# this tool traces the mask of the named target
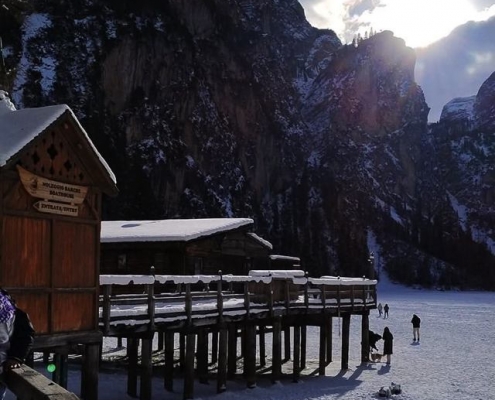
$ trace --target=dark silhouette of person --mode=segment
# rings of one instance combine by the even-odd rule
[[[383,354],[387,356],[387,360],[386,364],[389,365],[391,364],[391,356],[393,353],[393,336],[388,327],[385,327],[384,330],[382,337],[384,341],[384,349]]]
[[[384,309],[384,319],[387,318],[388,318],[389,314],[389,308],[388,304],[385,304]]]
[[[415,314],[413,314],[413,316],[411,320],[411,322],[413,326],[413,342],[420,341],[420,327],[421,319]]]
[[[369,331],[368,333],[370,350],[372,353],[373,349],[377,351],[378,351],[378,348],[376,346],[377,341],[382,339],[382,336],[370,330]]]

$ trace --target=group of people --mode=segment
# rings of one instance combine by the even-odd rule
[[[377,307],[379,313],[379,317],[382,317],[382,313],[384,319],[388,318],[389,314],[389,308],[388,304],[385,304],[385,306],[382,306],[382,305],[380,302]]]
[[[391,364],[391,356],[393,353],[393,335],[387,325],[384,329],[382,336],[370,330],[369,331],[369,340],[370,352],[373,353],[373,350],[378,351],[376,344],[378,340],[383,339],[384,343],[383,352],[383,356],[386,356],[386,364],[389,365]],[[419,343],[420,339],[420,325],[421,321],[420,317],[414,314],[411,320],[413,327],[413,343]],[[388,318],[388,304],[385,304],[385,309],[384,307],[385,314],[384,318]],[[382,314],[381,302],[378,306],[379,316],[381,316]]]

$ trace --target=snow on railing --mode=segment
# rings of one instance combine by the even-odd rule
[[[192,323],[192,319],[211,317],[221,320],[224,316],[244,315],[248,318],[250,314],[267,313],[272,316],[290,313],[291,309],[321,310],[330,309],[362,310],[376,305],[376,280],[357,278],[326,276],[319,278],[308,278],[303,270],[251,270],[247,276],[235,275],[141,275],[100,275],[100,284],[102,288],[100,318],[104,332],[108,333],[111,326],[122,324],[148,325],[153,330],[155,324],[183,320],[188,324]],[[139,294],[112,294],[112,285],[129,285],[129,288],[143,287]],[[175,291],[171,286],[166,292],[155,293],[156,283],[161,284],[176,285]],[[243,283],[243,293],[238,286],[237,292],[233,292],[233,283]],[[206,287],[199,291],[195,285],[202,282]],[[216,283],[216,289],[209,290],[212,283]],[[222,283],[228,283],[228,291]]]

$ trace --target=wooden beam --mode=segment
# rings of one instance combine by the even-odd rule
[[[325,321],[326,327],[326,363],[327,365],[332,362],[333,339],[333,318],[332,316],[328,316]]]
[[[325,369],[327,364],[326,361],[326,355],[327,335],[326,322],[324,319],[319,327],[320,338],[319,343],[319,359],[318,372],[320,376],[325,376]]]
[[[22,365],[21,367],[10,371],[5,374],[5,381],[9,390],[15,394],[19,399],[44,400],[48,400],[52,399],[61,400],[79,400],[79,397],[60,386],[26,365]]]
[[[197,370],[199,379],[199,383],[204,384],[208,384],[208,332],[206,328],[204,329],[200,329],[198,333],[197,352],[196,351],[197,363]]]
[[[301,327],[295,324],[294,329],[294,342],[293,346],[294,350],[293,363],[293,382],[297,383],[299,381],[300,375],[300,361],[301,339]]]
[[[260,352],[259,350],[260,356],[260,367],[264,367],[266,364],[266,356],[265,335],[265,326],[260,324],[259,329],[259,346]]]
[[[305,320],[305,325],[300,326],[301,332],[301,370],[303,370],[306,368],[306,364],[307,344],[307,327],[306,322]]]

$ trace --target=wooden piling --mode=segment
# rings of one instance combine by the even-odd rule
[[[266,364],[266,356],[265,335],[265,326],[260,324],[259,329],[259,344],[260,364],[259,362],[260,367],[264,367]]]
[[[212,344],[211,359],[211,363],[213,364],[217,363],[218,359],[218,347],[219,335],[218,330],[214,330],[212,333]]]
[[[290,325],[287,325],[284,329],[284,362],[290,360],[291,352],[291,329]]]
[[[293,382],[298,382],[300,377],[300,363],[301,341],[301,327],[297,325],[293,328],[294,335],[293,354]]]
[[[208,384],[208,332],[205,328],[198,331],[197,354],[197,367],[198,377],[199,383],[204,384]]]
[[[322,321],[319,327],[319,355],[318,374],[321,376],[325,376],[325,369],[327,364],[326,361],[326,353],[327,337],[326,320]]]
[[[231,323],[228,329],[228,357],[227,364],[228,362],[227,371],[227,375],[228,379],[233,379],[235,376],[237,368],[237,327],[235,323]]]
[[[184,375],[184,381],[183,398],[184,400],[193,399],[194,393],[194,361],[195,357],[196,337],[195,333],[188,333],[186,336],[185,356]]]
[[[281,357],[281,334],[282,326],[281,328],[282,323],[280,317],[275,317],[273,320],[272,345],[272,382],[278,382],[281,377],[281,366],[282,362]]]
[[[347,370],[349,365],[349,347],[350,341],[349,343],[350,333],[350,326],[351,314],[346,314],[342,316],[342,344],[341,367],[342,370]]]
[[[141,343],[141,354],[140,377],[140,400],[151,400],[152,394],[152,356],[153,332],[145,337],[142,338]]]
[[[81,398],[89,400],[98,400],[98,386],[99,374],[98,376],[99,369],[100,343],[92,343],[84,345],[84,350],[82,362],[81,379]]]
[[[127,394],[132,397],[137,397],[138,361],[138,353],[139,339],[135,338],[127,338],[127,351],[128,365],[127,390]]]
[[[63,388],[67,389],[68,372],[68,356],[65,354],[55,353],[54,358],[55,370],[52,375],[52,380]]]
[[[332,362],[333,339],[333,318],[332,316],[328,316],[325,321],[326,323],[326,363],[327,365]]]
[[[244,373],[247,387],[252,388],[256,387],[256,327],[253,323],[248,323],[245,327],[245,338],[246,346],[244,356]]]
[[[369,344],[369,311],[364,311],[362,315],[361,324],[361,362],[369,362],[370,347]]]
[[[301,370],[303,370],[306,368],[306,364],[307,344],[307,325],[302,325],[301,327],[300,325],[301,333]]]
[[[165,348],[164,355],[165,360],[164,361],[164,389],[172,393],[173,389],[174,363],[174,332],[170,331],[166,331],[164,334],[164,344]]]
[[[219,334],[218,356],[217,377],[217,393],[221,393],[226,390],[227,380],[227,358],[228,336],[228,332],[225,326],[221,326]]]

